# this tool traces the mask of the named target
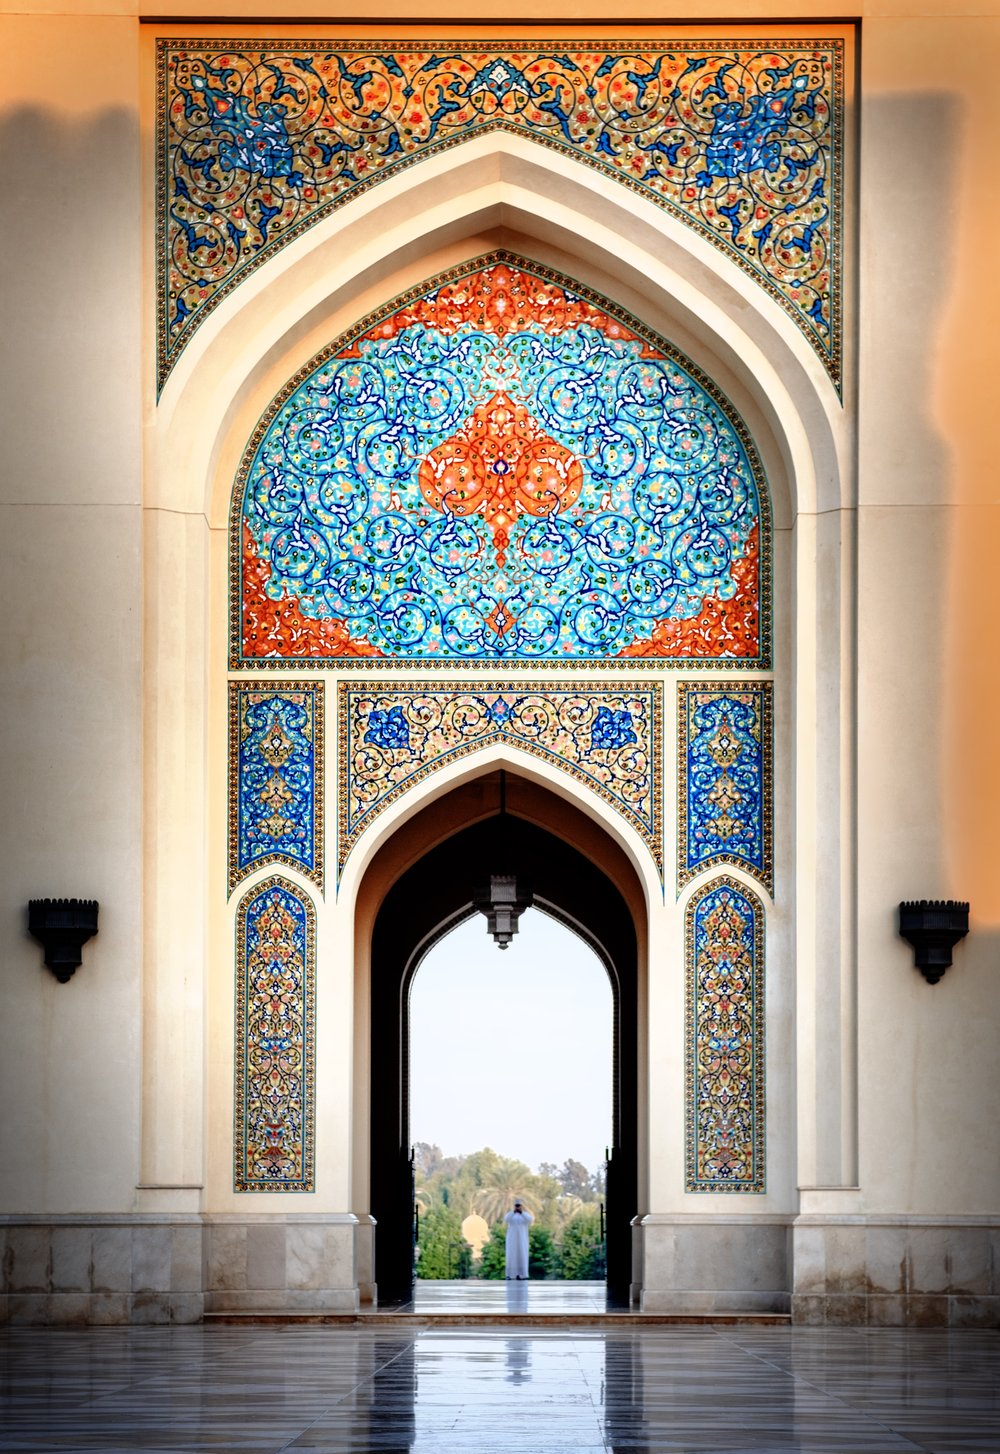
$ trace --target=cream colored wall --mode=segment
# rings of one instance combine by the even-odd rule
[[[138,1170],[141,949],[141,419],[138,381],[142,370],[137,32],[130,20],[5,15],[0,26],[0,130],[4,261],[0,271],[3,360],[0,426],[4,463],[0,485],[0,568],[4,629],[2,800],[3,871],[3,1013],[0,1017],[0,1065],[4,1082],[0,1204],[4,1211],[119,1211],[132,1207]],[[82,966],[66,986],[57,983],[25,929],[28,898],[67,896],[100,900],[99,935],[85,946]]]
[[[994,438],[1000,277],[988,258],[1000,219],[996,182],[1000,129],[995,103],[1000,27],[997,5],[923,7],[926,18],[896,10],[865,22],[863,37],[864,128],[861,158],[859,680],[859,929],[862,1185],[867,1210],[995,1214],[1000,1204],[1000,1091],[995,1034],[1000,1012],[1000,858],[995,827],[1000,811],[1000,779],[990,765],[1000,719],[994,562],[1000,557],[1000,495]],[[971,928],[941,984],[930,988],[914,970],[909,947],[896,936],[893,909],[902,899],[969,898]]]

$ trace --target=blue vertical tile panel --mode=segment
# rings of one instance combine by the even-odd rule
[[[746,683],[678,683],[678,891],[708,868],[729,865],[745,870],[773,895],[773,722],[771,681]]]
[[[294,868],[322,889],[324,876],[323,813],[323,684],[314,682],[281,682],[267,683],[229,682],[229,829],[228,882],[230,891],[252,871],[274,863]]]

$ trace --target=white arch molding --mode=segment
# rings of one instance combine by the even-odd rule
[[[217,307],[189,343],[154,409],[150,387],[145,463],[145,730],[146,902],[142,1181],[146,1205],[165,1210],[205,1210],[207,1198],[234,1212],[228,1185],[230,1113],[206,1082],[205,1027],[215,1056],[232,1027],[222,993],[232,982],[232,904],[225,904],[226,527],[230,493],[246,441],[274,394],[319,349],[375,307],[450,266],[501,246],[566,274],[626,309],[687,353],[731,398],[755,439],[771,487],[773,508],[777,774],[784,784],[776,820],[778,900],[789,921],[788,951],[795,966],[797,1185],[849,1189],[857,1180],[854,954],[854,540],[853,413],[844,413],[819,360],[781,307],[693,229],[589,168],[521,137],[496,131],[392,175],[278,252]],[[335,912],[346,924],[363,867],[394,825],[474,768],[469,760],[428,778],[420,796],[384,814],[349,859]],[[661,942],[677,906],[658,907],[659,884],[648,906],[651,963],[678,950]],[[650,1182],[651,1215],[669,1214],[670,1155]],[[332,1213],[350,1207],[350,1170],[327,1183],[321,1200]],[[596,812],[648,882],[648,854]],[[339,1127],[333,1102],[352,1085],[336,1076],[319,1101]],[[318,904],[321,943],[334,906],[331,886]],[[328,722],[332,721],[333,670],[316,669],[328,682]],[[349,1034],[337,1043],[349,1063],[354,1050]],[[667,706],[667,782],[673,743]]]

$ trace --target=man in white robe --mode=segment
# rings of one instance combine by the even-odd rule
[[[529,1275],[529,1228],[534,1219],[531,1213],[525,1210],[520,1201],[515,1201],[514,1209],[505,1216],[504,1221],[506,1225],[505,1262],[505,1279],[527,1279]]]

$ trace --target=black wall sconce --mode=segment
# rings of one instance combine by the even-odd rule
[[[28,926],[30,934],[44,945],[44,961],[61,983],[67,983],[82,961],[82,945],[98,932],[98,902],[71,898],[31,900],[28,907]]]
[[[969,932],[969,902],[920,900],[900,903],[899,908],[899,934],[913,946],[916,965],[930,984],[936,984],[952,962],[952,952],[956,943]]]

